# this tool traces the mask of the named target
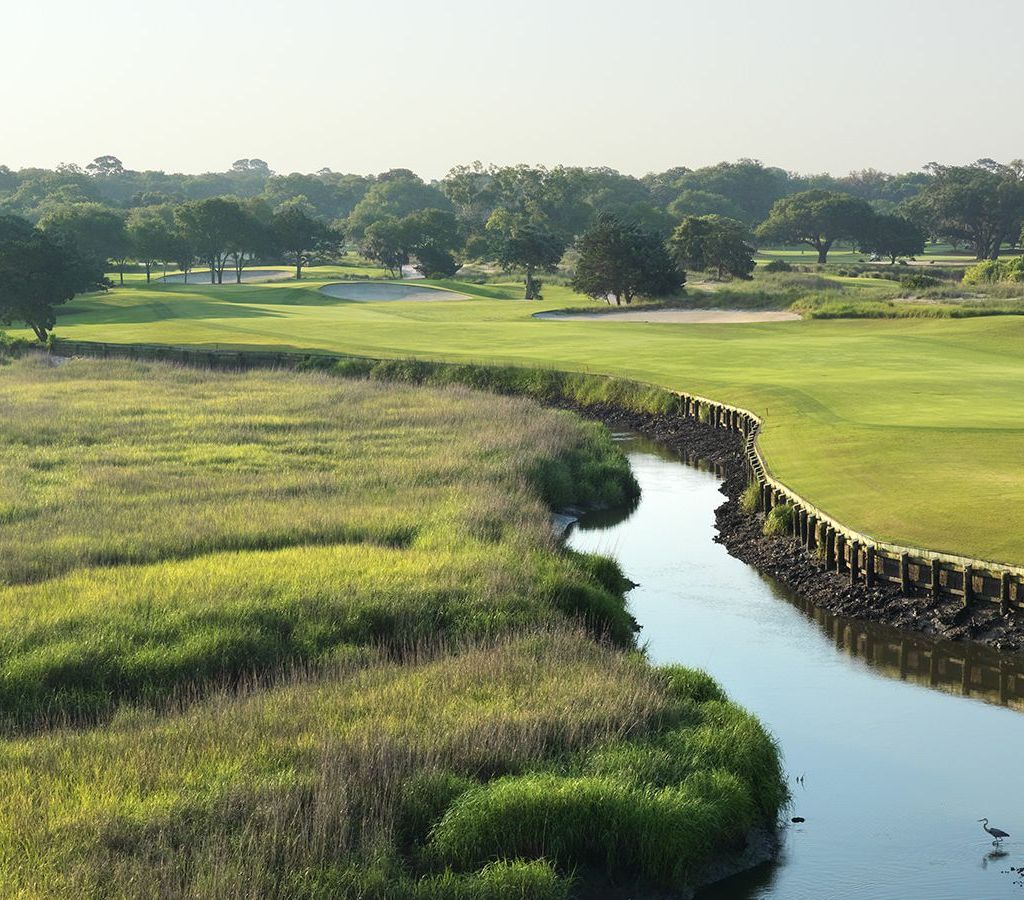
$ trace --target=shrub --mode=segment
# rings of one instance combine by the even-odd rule
[[[773,273],[783,273],[793,271],[793,265],[782,259],[773,259],[762,267],[762,271]]]
[[[998,260],[985,260],[967,268],[964,274],[963,283],[968,284],[994,284],[1004,280],[1005,263]]]
[[[740,506],[745,512],[752,513],[756,511],[760,503],[761,491],[760,484],[756,481],[751,481],[744,490],[740,498]]]
[[[915,273],[901,277],[900,283],[903,288],[913,290],[922,290],[938,286],[942,283],[940,279],[919,273]]]
[[[791,531],[795,509],[790,503],[776,505],[767,515],[763,527],[764,536],[785,535]]]

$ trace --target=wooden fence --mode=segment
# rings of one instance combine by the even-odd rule
[[[898,585],[903,593],[939,598],[953,596],[966,607],[975,602],[998,602],[1005,613],[1012,607],[1024,608],[1024,568],[879,541],[841,524],[771,476],[756,441],[762,423],[759,418],[747,410],[688,393],[669,392],[679,398],[682,414],[716,428],[736,433],[742,437],[751,479],[760,486],[759,508],[766,512],[783,503],[792,506],[791,534],[804,548],[820,557],[822,569],[847,576],[851,584],[862,582],[869,586],[886,583]],[[315,358],[339,359],[341,355],[329,353],[221,350],[217,348],[176,347],[160,345],[125,345],[60,340],[58,346],[62,352],[105,358],[149,359],[219,369],[246,369],[272,366],[291,368]]]

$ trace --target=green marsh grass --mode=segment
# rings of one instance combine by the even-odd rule
[[[126,706],[105,729],[51,731],[3,743],[0,755],[0,891],[18,896],[429,897],[566,896],[572,871],[585,868],[672,888],[683,887],[717,849],[742,844],[743,829],[773,818],[786,797],[774,742],[754,721],[721,698],[704,677],[651,668],[640,657],[597,644],[584,633],[555,628],[457,648],[424,642],[403,661],[334,662],[269,685],[255,681],[163,714]]]
[[[23,357],[0,374],[0,465],[4,515],[0,522],[0,705],[7,729],[0,746],[0,895],[25,897],[364,898],[552,899],[573,896],[574,872],[683,890],[715,854],[741,846],[749,827],[772,824],[786,798],[778,749],[757,721],[730,703],[708,675],[678,667],[655,669],[636,651],[623,574],[612,561],[558,548],[548,522],[552,504],[623,502],[637,491],[627,465],[601,428],[527,400],[469,391],[464,384],[602,402],[611,398],[660,409],[665,392],[596,378],[402,363],[348,369],[359,382],[317,372],[212,373],[160,364],[70,361],[58,366]]]
[[[637,490],[627,464],[598,427],[519,399],[491,397],[456,387],[433,390],[283,372],[209,373],[157,364],[74,362],[52,368],[27,358],[8,367],[0,381],[0,704],[4,719],[27,722],[46,711],[93,718],[125,699],[158,699],[184,683],[226,678],[377,642],[400,646],[427,636],[483,636],[543,622],[576,618],[625,645],[634,630],[617,585],[585,558],[556,549],[546,514],[553,505],[624,502]]]

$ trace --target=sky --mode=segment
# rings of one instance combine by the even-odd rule
[[[262,157],[278,172],[319,170],[370,173],[403,166],[437,179],[455,164],[472,162],[604,165],[633,174],[749,157],[799,172],[843,174],[854,169],[915,170],[931,160],[953,163],[988,157],[1006,161],[1024,156],[1019,90],[1024,86],[1023,0],[865,0],[853,5],[814,0],[630,0],[521,0],[499,4],[478,0],[292,0],[178,0],[174,3],[145,0],[18,0],[3,11],[1,163],[14,168],[88,162],[99,154],[116,154],[128,168],[191,172],[224,171],[237,158]]]

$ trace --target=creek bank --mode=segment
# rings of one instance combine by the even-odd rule
[[[633,412],[611,405],[584,406],[566,402],[550,403],[600,421],[611,429],[633,430],[677,452],[688,461],[701,461],[715,467],[723,478],[722,490],[727,500],[716,510],[717,542],[723,544],[730,554],[783,584],[804,599],[841,617],[873,621],[950,640],[972,640],[1003,651],[1015,652],[1024,649],[1024,615],[1014,610],[1003,616],[998,604],[980,600],[965,608],[957,597],[904,596],[896,585],[877,584],[869,588],[862,581],[851,585],[848,576],[824,571],[821,560],[790,537],[765,537],[762,532],[763,515],[746,513],[738,501],[749,480],[741,435],[680,416]]]

